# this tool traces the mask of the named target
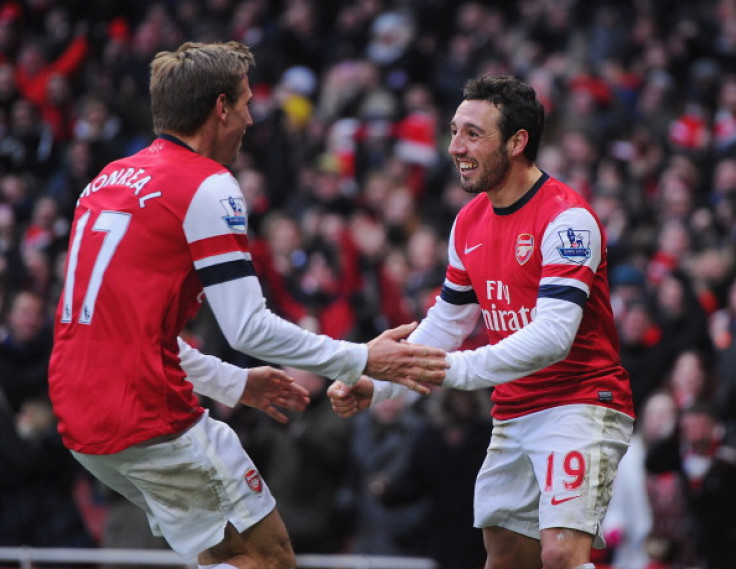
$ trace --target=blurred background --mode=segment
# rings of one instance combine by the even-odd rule
[[[0,8],[0,546],[165,548],[134,509],[79,471],[59,442],[46,394],[46,370],[71,218],[78,193],[107,161],[140,150],[152,140],[147,82],[151,56],[187,41],[243,41],[256,53],[251,74],[254,124],[232,169],[248,202],[249,240],[269,306],[287,319],[334,337],[364,342],[389,327],[423,317],[443,283],[447,239],[454,215],[467,202],[447,153],[449,123],[466,80],[483,73],[513,73],[532,85],[545,105],[547,123],[538,165],[588,197],[604,224],[609,244],[610,284],[623,361],[631,375],[638,420],[634,443],[622,465],[605,528],[609,548],[596,553],[596,562],[624,569],[696,567],[706,569],[733,568],[731,545],[736,537],[736,270],[736,0],[522,0],[514,2],[439,0],[95,0],[8,0]],[[326,379],[292,371],[314,395],[311,407],[285,427],[248,408],[230,410],[204,400],[214,415],[234,426],[275,494],[298,553],[356,553],[431,557],[444,569],[477,569],[485,560],[479,530],[472,529],[472,487],[490,435],[488,393],[437,392],[421,400],[392,401],[345,422],[333,415],[324,396]],[[243,366],[259,363],[228,349],[206,307],[184,333],[196,347]],[[486,334],[479,328],[464,347],[483,345]]]

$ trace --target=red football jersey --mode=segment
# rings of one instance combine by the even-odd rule
[[[487,195],[481,193],[462,209],[455,222],[449,248],[449,264],[441,298],[450,304],[459,305],[478,302],[491,344],[496,344],[533,321],[538,298],[552,298],[571,302],[583,307],[583,317],[569,354],[564,360],[521,378],[496,385],[493,392],[494,417],[505,419],[563,404],[581,403],[603,405],[633,415],[628,374],[620,363],[617,334],[609,299],[605,237],[601,225],[592,209],[580,195],[562,183],[544,174],[532,190],[521,200],[509,208],[494,209]],[[512,354],[519,359],[534,360],[534,353]]]
[[[233,348],[268,362],[298,367],[352,384],[358,380],[367,362],[367,347],[314,334],[276,316],[267,308],[248,247],[246,206],[238,183],[226,168],[200,155],[173,137],[163,135],[138,154],[109,164],[82,192],[75,212],[66,267],[65,285],[57,309],[54,344],[49,371],[50,394],[65,445],[78,452],[106,455],[161,435],[181,432],[203,414],[190,382],[209,381],[205,392],[217,394],[216,400],[233,403],[245,382],[229,369],[212,381],[211,365],[201,366],[188,354],[186,359],[191,378],[187,377],[180,357],[177,336],[197,311],[205,295],[224,337]]]
[[[202,286],[192,263],[198,242],[190,243],[185,234],[185,218],[192,200],[203,181],[213,175],[230,176],[224,167],[171,141],[158,139],[149,147],[131,157],[109,164],[82,192],[76,208],[68,254],[65,284],[57,309],[54,344],[49,373],[50,393],[62,435],[68,447],[80,452],[112,453],[149,438],[183,430],[203,413],[179,365],[177,335],[198,309]],[[223,226],[221,246],[241,251],[247,247],[245,235],[228,234]]]

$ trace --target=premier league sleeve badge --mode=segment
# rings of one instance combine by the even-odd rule
[[[590,230],[577,230],[570,227],[563,231],[558,231],[557,233],[560,240],[560,245],[557,249],[561,257],[571,262],[578,264],[583,264],[591,257],[590,238],[591,233]]]

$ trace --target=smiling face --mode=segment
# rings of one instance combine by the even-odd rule
[[[491,191],[499,187],[506,180],[511,169],[511,163],[506,143],[502,139],[498,124],[501,112],[492,104],[483,100],[465,100],[459,105],[451,123],[451,141],[448,150],[460,175],[460,184],[464,191],[473,194]]]

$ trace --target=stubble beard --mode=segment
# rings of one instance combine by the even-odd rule
[[[460,180],[461,188],[467,193],[473,195],[490,191],[500,185],[506,178],[511,167],[510,160],[503,147],[497,150],[491,157],[486,166],[479,164],[479,168],[483,169],[481,176],[474,181],[467,180],[461,176]]]

